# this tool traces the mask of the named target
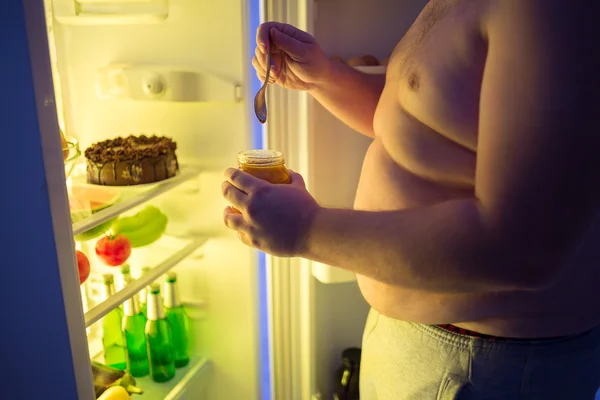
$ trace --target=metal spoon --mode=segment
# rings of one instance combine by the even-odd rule
[[[255,113],[260,123],[263,124],[266,122],[267,118],[266,93],[266,88],[269,82],[269,78],[271,66],[271,48],[270,43],[267,47],[267,61],[266,76],[263,85],[259,90],[256,95],[254,99],[254,107]]]

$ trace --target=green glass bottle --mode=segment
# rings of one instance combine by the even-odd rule
[[[133,377],[140,377],[145,376],[149,373],[149,369],[145,331],[146,318],[141,312],[139,305],[139,300],[137,294],[124,302],[124,314],[122,325],[126,343],[127,369]]]
[[[175,367],[172,343],[172,334],[169,322],[165,319],[162,301],[160,294],[160,285],[157,283],[153,283],[150,288],[150,292],[148,298],[148,319],[145,330],[150,370],[150,374],[153,380],[157,382],[164,382],[173,378],[175,374]]]
[[[118,306],[105,316],[102,320],[103,339],[102,340],[104,352],[104,356],[105,364],[114,368],[126,370],[126,362],[125,341],[123,333],[121,329],[121,325],[123,317],[123,311]],[[108,299],[115,293],[114,278],[112,274],[104,274],[104,300]]]
[[[149,292],[149,286],[147,286],[139,292],[139,298],[141,310],[144,315],[146,318],[148,317],[147,312],[147,303]],[[146,267],[142,267],[141,271],[141,275],[143,276],[147,274],[148,272],[152,270],[152,268],[147,266]]]
[[[175,272],[169,272],[164,286],[163,294],[166,320],[170,323],[172,331],[175,365],[177,368],[185,366],[189,363],[189,321],[184,308],[179,300],[177,288],[177,280]]]

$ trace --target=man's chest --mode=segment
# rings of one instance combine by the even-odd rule
[[[451,140],[471,150],[476,150],[479,100],[487,49],[487,43],[482,37],[479,27],[479,23],[483,10],[482,2],[463,0],[439,0],[430,2],[394,50],[389,62],[385,88],[377,112],[375,122],[376,132],[392,134],[403,126],[401,114],[406,114]]]

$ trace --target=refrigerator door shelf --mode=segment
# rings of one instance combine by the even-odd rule
[[[127,211],[179,186],[184,183],[198,177],[201,172],[200,168],[190,165],[181,165],[179,174],[169,179],[153,184],[124,187],[110,187],[110,189],[118,190],[121,193],[120,200],[114,204],[73,223],[72,227],[74,236],[76,236],[98,226]],[[83,174],[73,178],[73,183],[77,183],[81,186],[86,186]]]
[[[144,24],[156,24],[165,21],[169,15],[168,0],[52,0],[55,19],[61,24],[68,25],[121,25]]]
[[[148,272],[131,282],[106,300],[98,304],[85,313],[85,324],[87,328],[99,320],[111,311],[119,306],[127,299],[136,294],[163,275],[182,261],[189,257],[206,243],[209,239],[200,237],[191,240],[184,246],[173,246],[172,244],[163,247],[176,248],[180,248]],[[155,247],[161,247],[161,253],[163,254],[167,251],[162,251],[161,241],[172,239],[163,237],[156,243]]]
[[[312,270],[313,276],[321,282],[326,284],[341,283],[346,283],[356,281],[356,274],[352,272],[347,271],[343,269],[317,262],[312,262]]]
[[[102,99],[127,99],[137,101],[188,102],[240,102],[243,98],[241,85],[211,74],[191,68],[172,66],[146,65],[135,66],[131,65],[109,65],[99,70],[97,82],[97,96]]]

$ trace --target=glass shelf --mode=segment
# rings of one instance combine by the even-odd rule
[[[154,382],[150,377],[137,378],[136,381],[138,386],[144,390],[144,393],[138,397],[142,400],[181,400],[185,394],[188,399],[199,399],[204,398],[202,391],[207,388],[210,379],[211,363],[207,358],[192,357],[189,364],[185,367],[176,369],[176,374],[174,378],[167,382],[161,383]],[[190,393],[185,393],[189,390]]]
[[[85,326],[89,327],[121,304],[126,300],[139,292],[179,263],[188,257],[207,242],[208,238],[203,237],[199,237],[188,240],[186,245],[182,247],[139,278],[131,282],[109,298],[98,304],[85,313]]]
[[[212,369],[212,364],[207,358],[192,354],[189,364],[184,367],[176,369],[175,375],[170,381],[159,383],[154,381],[148,376],[139,378],[135,378],[137,387],[141,388],[144,392],[139,395],[131,395],[132,400],[183,400],[185,394],[188,399],[203,399],[209,383]],[[103,363],[103,357],[100,355],[92,358],[99,363]]]
[[[100,225],[123,213],[164,193],[171,190],[189,180],[196,178],[202,170],[198,167],[188,166],[181,166],[180,171],[175,177],[159,182],[153,184],[121,187],[113,186],[108,187],[96,185],[86,185],[93,190],[101,190],[104,188],[114,193],[118,193],[119,201],[82,219],[76,221],[72,226],[74,237]],[[72,179],[72,185],[78,185],[85,188],[85,176],[79,176]]]

